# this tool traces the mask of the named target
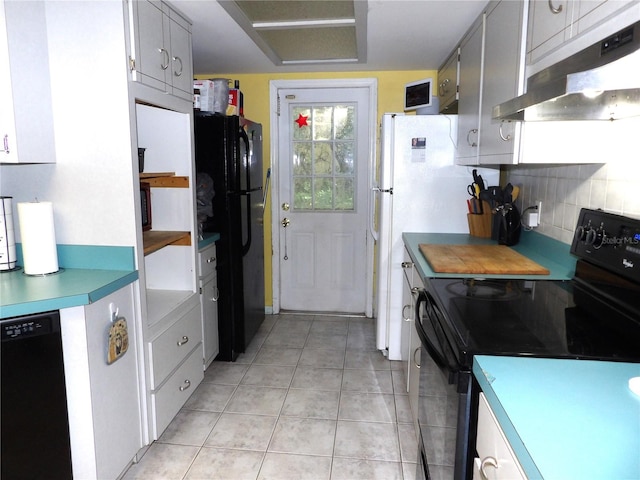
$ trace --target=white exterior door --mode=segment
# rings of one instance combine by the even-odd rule
[[[368,185],[373,146],[370,142],[370,92],[368,88],[293,88],[278,90],[280,109],[278,120],[278,149],[276,174],[277,202],[273,209],[273,242],[278,244],[273,260],[278,270],[279,309],[302,311],[366,313],[371,280],[367,267],[368,249]]]

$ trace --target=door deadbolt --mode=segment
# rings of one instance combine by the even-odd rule
[[[285,202],[285,203],[282,204],[282,210],[285,211],[289,211],[290,207],[290,204]]]
[[[285,217],[281,222],[282,226],[286,228],[287,227],[289,226],[290,222],[290,220],[289,219]]]

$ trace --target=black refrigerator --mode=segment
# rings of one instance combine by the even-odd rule
[[[195,113],[195,154],[197,174],[207,173],[212,179],[214,192],[212,203],[213,216],[206,219],[202,226],[203,232],[218,232],[221,238],[216,242],[217,278],[219,293],[218,307],[219,351],[218,360],[233,361],[246,349],[265,318],[263,218],[265,192],[263,188],[262,145],[262,125],[237,116],[226,116],[219,114]]]

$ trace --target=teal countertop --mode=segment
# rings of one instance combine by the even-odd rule
[[[114,292],[138,279],[138,273],[135,268],[134,247],[90,246],[58,245],[58,263],[62,270],[58,273],[42,276],[27,276],[22,269],[0,273],[0,318],[5,318],[90,304]],[[20,245],[17,244],[17,265],[23,265]]]
[[[526,475],[531,479],[560,480],[636,480],[640,478],[640,397],[629,389],[628,382],[630,378],[640,376],[640,364],[580,360],[487,356],[475,356],[473,371],[485,395]]]
[[[550,270],[550,275],[493,275],[487,274],[481,276],[488,278],[520,278],[542,280],[568,280],[574,277],[576,259],[570,253],[570,246],[546,236],[533,232],[523,232],[519,243],[510,248]],[[495,240],[477,237],[465,234],[427,233],[417,233],[405,232],[402,237],[409,254],[422,278],[458,278],[470,275],[455,273],[437,273],[432,270],[427,261],[419,249],[419,244],[482,245],[498,244]]]
[[[203,234],[203,238],[198,241],[198,250],[201,250],[205,248],[214,243],[220,239],[220,234],[218,233],[214,233],[206,232]]]

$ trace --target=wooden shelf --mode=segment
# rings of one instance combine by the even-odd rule
[[[157,172],[155,173],[140,173],[140,180],[150,184],[151,187],[178,188],[189,188],[189,177],[185,176],[176,176],[174,172]]]
[[[190,232],[182,231],[159,231],[149,230],[143,233],[144,256],[148,255],[165,247],[170,245],[185,246],[191,246],[191,239]]]

